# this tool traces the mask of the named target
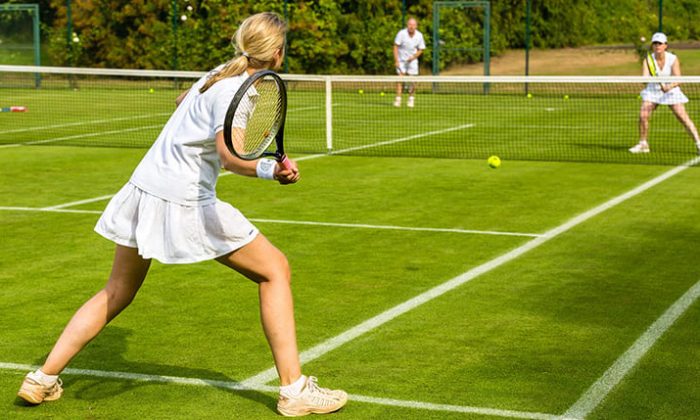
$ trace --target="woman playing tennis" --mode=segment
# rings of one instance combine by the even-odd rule
[[[348,396],[344,391],[319,388],[315,378],[302,375],[298,356],[288,260],[238,210],[216,198],[215,189],[217,178],[221,167],[237,174],[277,180],[281,184],[296,183],[300,176],[294,161],[287,170],[272,160],[245,161],[233,156],[224,145],[222,129],[228,106],[241,84],[256,71],[279,67],[283,60],[286,26],[278,14],[262,13],[246,18],[234,36],[239,56],[213,70],[176,99],[178,106],[153,145],[135,170],[129,182],[113,197],[95,227],[98,233],[117,244],[112,271],[105,287],[85,303],[71,319],[41,368],[27,375],[18,393],[21,398],[32,404],[59,399],[63,391],[58,376],[73,358],[115,317],[129,305],[145,279],[152,257],[164,263],[190,263],[213,259],[258,283],[263,329],[271,349],[280,380],[278,411],[287,416],[334,412],[345,405]]]
[[[686,111],[684,104],[688,102],[688,99],[679,87],[679,83],[673,83],[668,84],[649,83],[641,93],[642,101],[639,123],[639,143],[628,150],[632,153],[650,153],[648,141],[649,122],[652,112],[660,105],[668,105],[676,117],[684,126],[695,142],[696,148],[700,155],[700,137],[694,124]],[[654,73],[659,76],[681,76],[680,62],[675,55],[667,51],[667,38],[665,34],[658,32],[652,36],[652,44],[653,54],[649,54],[644,61],[643,76],[650,76]]]

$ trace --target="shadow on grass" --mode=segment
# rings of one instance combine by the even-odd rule
[[[83,350],[76,359],[90,361],[90,370],[117,371],[127,373],[187,378],[236,383],[237,381],[221,373],[210,370],[126,360],[123,356],[127,349],[127,339],[132,331],[119,327],[107,326],[94,341]],[[157,385],[162,385],[169,382],[162,382],[124,378],[110,378],[73,374],[65,374],[61,377],[65,382],[62,388],[69,390],[80,400],[95,401],[108,398],[143,387]],[[246,398],[267,407],[276,413],[276,398],[261,392],[252,390],[235,390],[222,387],[212,386],[218,390]],[[15,401],[15,406],[31,406],[18,397]],[[35,361],[34,365],[41,365],[48,354]],[[100,361],[108,361],[109,368],[102,366]],[[80,367],[68,365],[68,368],[82,369]],[[163,352],[168,347],[164,345]]]

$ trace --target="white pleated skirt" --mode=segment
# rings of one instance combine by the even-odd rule
[[[689,101],[686,95],[677,87],[669,91],[664,93],[659,87],[647,86],[640,94],[640,95],[644,101],[664,105],[672,105],[682,103],[686,103]]]
[[[120,245],[136,248],[141,256],[148,259],[153,258],[163,263],[176,264],[193,263],[212,259],[229,253],[246,245],[256,237],[259,231],[241,212],[229,204],[218,200],[210,204],[199,206],[187,206],[174,203],[149,194],[131,183],[127,183],[110,201],[95,227],[95,231],[104,237]]]

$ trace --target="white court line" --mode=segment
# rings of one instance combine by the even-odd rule
[[[98,197],[87,199],[71,202],[61,204],[53,206],[40,208],[42,210],[52,210],[65,208],[94,202],[105,200],[112,198],[115,194],[111,194]]]
[[[468,282],[477,277],[517,258],[582,223],[600,214],[674,176],[700,161],[699,157],[679,166],[674,168],[633,189],[573,218],[561,225],[548,231],[542,236],[529,241],[523,245],[464,273],[359,324],[311,348],[300,353],[300,360],[302,364],[308,363],[351,341],[436,298]],[[246,385],[252,386],[269,382],[277,377],[277,370],[273,367],[241,381]]]
[[[302,225],[321,226],[348,228],[381,229],[388,230],[413,231],[422,231],[467,234],[495,235],[506,236],[533,237],[538,237],[543,235],[529,233],[507,232],[474,230],[446,228],[412,227],[380,225],[340,223],[303,221],[251,218],[250,221],[256,223],[268,223]],[[113,196],[111,195],[95,198],[78,202],[68,203],[57,206],[40,208],[0,206],[0,211],[23,211],[46,212],[89,214],[101,214],[103,211],[93,210],[76,210],[62,208],[74,205],[83,204],[110,198]]]
[[[41,212],[69,213],[84,214],[100,214],[104,211],[92,210],[79,210],[56,208],[44,208],[22,207],[0,206],[0,210],[5,211],[18,211]]]
[[[173,115],[171,113],[155,113],[157,114],[139,115],[135,116],[106,119],[87,121],[76,122],[34,127],[0,131],[0,135],[7,134],[51,129],[77,126],[92,125],[122,121],[129,121],[139,119],[144,119],[156,117]],[[297,112],[324,108],[320,106],[315,106],[313,107],[306,107],[290,109],[287,112]]]
[[[279,393],[279,388],[275,386],[258,385],[253,387],[246,386],[239,382],[168,376],[123,372],[67,368],[61,374],[68,375],[98,377],[114,379],[161,383],[171,383],[185,385],[219,388],[237,391],[256,391],[275,394]],[[382,398],[353,394],[349,394],[349,400],[379,405],[419,409],[428,411],[445,412],[470,413],[524,419],[555,420],[557,416],[550,414],[499,409],[483,407],[463,406],[431,403],[416,401]],[[32,371],[41,367],[37,365],[32,365],[0,362],[0,369],[25,372]]]
[[[367,145],[352,147],[330,152],[327,154],[336,154],[345,153],[358,150],[389,145],[412,140],[424,137],[441,134],[445,133],[474,127],[476,124],[464,124],[461,125],[445,129],[428,132],[386,141],[374,143]],[[307,157],[307,159],[311,159],[313,157]]]
[[[529,233],[507,232],[491,231],[473,230],[450,228],[409,227],[384,225],[356,224],[325,222],[301,221],[283,220],[261,219],[249,219],[254,222],[265,223],[295,224],[300,225],[325,226],[336,227],[359,228],[395,230],[416,231],[426,231],[435,232],[458,233],[477,234],[492,235],[517,236],[534,237],[538,237],[543,235]]]
[[[138,119],[150,118],[160,116],[172,115],[170,113],[160,113],[156,114],[142,115],[137,116],[125,117],[97,120],[68,123],[51,125],[47,126],[33,127],[12,130],[0,131],[0,135],[5,134],[51,129],[85,125],[99,124],[111,122],[124,121],[128,121]]]
[[[466,124],[441,130],[429,132],[421,134],[396,139],[362,146],[339,150],[334,152],[323,154],[308,155],[293,159],[296,161],[300,161],[323,157],[333,154],[343,153],[349,151],[368,148],[397,143],[428,136],[472,127],[475,125],[473,124]],[[56,206],[48,207],[46,208],[55,208],[68,207],[64,203]],[[95,199],[86,199],[84,202],[98,201],[103,198],[99,197]],[[232,172],[224,172],[218,176],[220,177],[227,176],[232,174]]]
[[[144,126],[118,130],[105,131],[87,134],[82,134],[70,136],[61,137],[50,139],[41,140],[26,142],[21,143],[21,145],[29,145],[49,143],[82,138],[101,136],[105,135],[118,134],[137,131],[163,127],[163,124],[158,124],[156,125]]]
[[[656,342],[674,323],[700,296],[700,280],[667,309],[632,345],[629,349],[618,358],[614,363],[567,411],[563,416],[564,419],[583,419],[594,410],[632,369]]]

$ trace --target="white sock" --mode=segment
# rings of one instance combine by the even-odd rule
[[[280,386],[280,394],[281,394],[287,397],[297,397],[301,392],[306,382],[307,377],[305,375],[301,375],[299,379],[297,379],[294,383],[284,386]]]
[[[38,369],[34,372],[30,373],[30,377],[35,380],[47,386],[53,386],[57,381],[59,375],[48,375],[44,373],[41,369]]]

